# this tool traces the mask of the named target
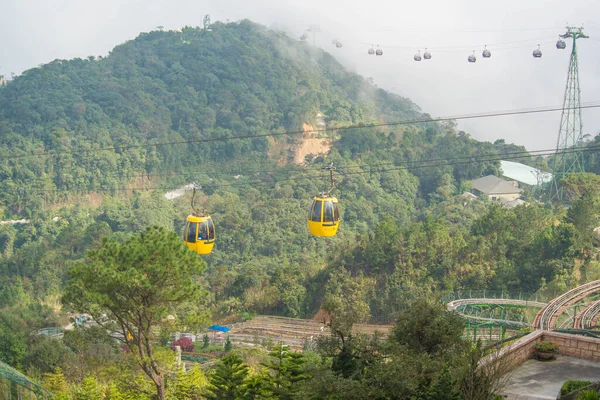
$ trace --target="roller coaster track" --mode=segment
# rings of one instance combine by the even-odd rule
[[[568,307],[576,303],[591,294],[600,291],[600,280],[596,280],[580,286],[569,291],[549,302],[548,305],[538,312],[533,324],[534,329],[552,330],[556,329],[556,325],[559,315],[563,313]],[[594,316],[598,313],[593,314],[593,310],[599,307],[594,308],[595,302],[574,318],[576,327],[581,324],[581,321],[587,321],[587,315]],[[589,315],[585,313],[589,311]]]
[[[452,301],[446,304],[449,310],[455,310],[461,314],[464,317],[471,320],[475,320],[483,322],[492,322],[509,325],[527,327],[531,325],[527,323],[520,321],[507,320],[495,318],[489,318],[467,315],[460,312],[459,307],[471,305],[504,305],[528,307],[533,307],[542,309],[548,305],[542,302],[522,300],[485,298],[478,298],[474,299],[470,298],[471,299],[461,299]]]
[[[600,300],[599,300],[591,304],[577,315],[575,319],[574,325],[574,329],[588,329],[596,325],[599,317],[598,314],[600,311]]]

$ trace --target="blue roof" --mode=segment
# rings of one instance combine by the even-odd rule
[[[224,332],[228,332],[232,329],[227,327],[218,325],[213,325],[209,327],[208,326],[208,330],[219,331]]]

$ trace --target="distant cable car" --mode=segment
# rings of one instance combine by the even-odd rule
[[[566,42],[559,38],[559,39],[556,43],[556,48],[559,49],[565,49],[566,47]]]
[[[186,218],[187,222],[183,234],[183,238],[185,243],[189,249],[194,251],[199,254],[209,254],[212,252],[215,242],[215,226],[210,215],[199,211],[195,208],[194,202],[196,193],[196,190],[201,187],[194,185],[193,194],[191,202],[193,213]]]
[[[382,56],[383,54],[383,52],[379,47],[378,45],[375,53],[378,56]]]
[[[375,49],[372,47],[368,49],[368,54],[370,55],[374,55],[375,53]]]
[[[305,32],[301,35],[300,39],[303,41],[305,41],[308,37],[308,36]]]
[[[473,49],[473,54],[469,55],[468,58],[468,62],[473,63],[477,62],[476,61],[475,51]]]
[[[335,44],[337,48],[341,48],[342,47],[342,43],[338,41],[335,43]]]
[[[534,58],[541,58],[542,56],[542,54],[539,43],[538,45],[538,48],[534,50],[532,54]]]
[[[428,50],[427,52],[427,48],[425,48],[425,53],[424,51],[423,57],[426,61],[427,60],[431,59],[431,54]]]
[[[484,46],[484,49],[482,53],[482,57],[485,58],[489,58],[491,57],[491,53],[490,50],[487,49],[487,46]]]
[[[330,195],[335,186],[335,183],[333,175],[334,168],[332,164],[324,168],[330,171],[331,185],[330,189],[326,192],[321,192],[314,198],[309,211],[308,220],[308,225],[311,235],[321,237],[335,236],[340,224],[340,213],[338,199]]]
[[[417,61],[421,61],[422,57],[421,59],[420,49],[417,54],[414,55],[414,60]]]

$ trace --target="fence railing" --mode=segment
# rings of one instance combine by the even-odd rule
[[[547,302],[557,297],[557,296],[561,294],[556,291],[541,293],[531,293],[520,291],[497,290],[481,289],[468,289],[459,291],[447,293],[442,296],[442,300],[444,303],[448,303],[452,301],[466,299],[505,299],[520,300],[540,302]]]

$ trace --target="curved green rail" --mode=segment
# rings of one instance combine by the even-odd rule
[[[51,393],[38,384],[32,381],[20,372],[8,365],[0,361],[0,399],[5,400],[38,399],[52,399],[53,397]]]

